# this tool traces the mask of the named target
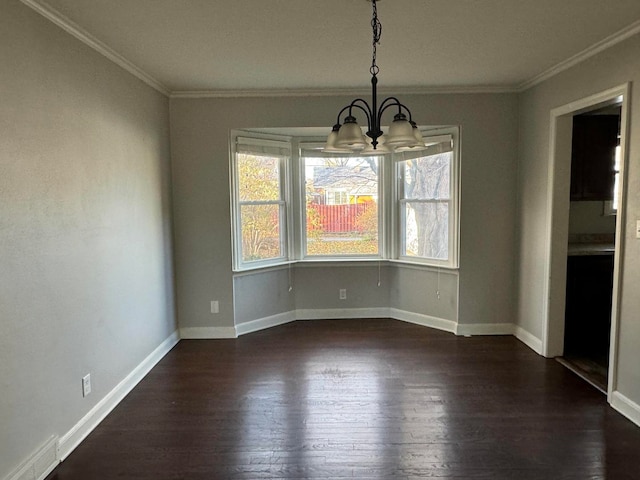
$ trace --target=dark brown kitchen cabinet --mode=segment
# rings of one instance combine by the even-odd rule
[[[603,201],[612,200],[615,174],[614,169],[615,150],[618,143],[619,115],[578,115],[573,118],[572,152],[571,165],[571,193],[570,197],[572,201]]]
[[[573,356],[588,357],[602,364],[608,365],[608,358],[610,338],[613,280],[614,255],[589,255],[585,256],[569,256],[567,266],[564,356]]]

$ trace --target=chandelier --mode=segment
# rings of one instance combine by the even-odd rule
[[[368,153],[387,153],[392,150],[416,148],[423,148],[425,144],[421,133],[416,124],[412,119],[410,110],[395,97],[385,98],[378,107],[377,100],[377,76],[379,69],[376,63],[376,48],[380,41],[382,26],[378,18],[376,0],[367,0],[372,2],[373,13],[371,23],[373,34],[372,63],[370,68],[372,93],[371,98],[371,105],[361,98],[356,98],[339,112],[336,123],[328,137],[324,151],[334,153],[349,153],[353,152]],[[397,110],[387,134],[383,136],[381,125],[381,119],[384,112],[389,108]],[[363,112],[367,121],[366,138],[354,115],[357,111]],[[341,125],[341,116],[347,112]]]

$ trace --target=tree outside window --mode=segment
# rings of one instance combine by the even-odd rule
[[[401,254],[411,257],[431,258],[441,260],[447,260],[449,252],[449,211],[452,152],[447,152],[434,155],[426,156],[400,162],[399,167],[402,180],[402,189],[400,203],[401,221],[403,236],[403,249]]]

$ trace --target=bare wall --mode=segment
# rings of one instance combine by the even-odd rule
[[[4,478],[54,434],[61,437],[176,329],[174,310],[170,208],[169,135],[169,107],[167,99],[16,0],[0,2],[0,272],[0,478]],[[93,392],[86,399],[81,396],[81,377],[91,372]]]
[[[229,133],[231,129],[280,127],[330,127],[338,110],[352,98],[328,96],[320,97],[247,98],[171,98],[171,124],[178,316],[181,327],[230,327],[234,325],[233,288],[229,194]],[[461,125],[462,185],[461,212],[460,303],[452,309],[459,311],[459,323],[512,323],[514,316],[514,277],[517,122],[517,96],[513,94],[444,94],[440,95],[409,95],[401,99],[412,109],[414,119],[424,125]],[[318,269],[314,282],[330,284],[336,276],[327,269]],[[313,291],[296,291],[296,302],[298,306],[313,298]],[[220,300],[220,314],[210,314],[210,300]],[[421,295],[423,285],[413,285],[416,295]],[[366,278],[358,284],[367,285],[368,269],[361,269]],[[280,307],[268,306],[265,311],[280,311]],[[366,295],[374,295],[378,288],[374,285]],[[305,289],[304,282],[295,288]]]

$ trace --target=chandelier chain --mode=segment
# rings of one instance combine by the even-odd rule
[[[371,26],[373,32],[371,74],[371,104],[362,98],[356,98],[340,110],[327,140],[326,152],[341,153],[370,149],[376,151],[388,152],[397,148],[404,148],[425,147],[424,141],[421,134],[411,116],[411,111],[394,96],[387,97],[379,103],[378,99],[377,90],[379,68],[376,62],[377,58],[377,47],[380,42],[382,27],[378,17],[376,0],[369,0],[372,5],[372,13]],[[393,116],[393,122],[385,137],[381,125],[382,114],[390,108],[397,109],[397,113]],[[358,110],[366,116],[367,122],[367,130],[365,134],[370,140],[367,148],[367,141],[354,115]],[[387,146],[382,149],[376,148],[383,143]],[[342,125],[341,118],[346,111],[347,112]]]
[[[371,75],[375,76],[379,73],[379,68],[376,63],[377,51],[377,46],[380,42],[380,39],[382,31],[382,26],[378,18],[376,0],[371,0],[373,9],[373,14],[371,24],[373,32],[372,53],[372,64],[370,70]]]

